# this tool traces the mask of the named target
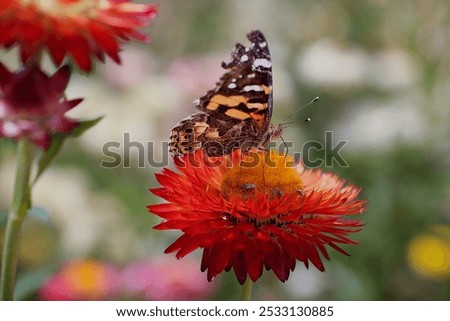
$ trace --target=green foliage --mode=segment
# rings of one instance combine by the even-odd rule
[[[89,129],[94,126],[100,121],[102,117],[100,117],[92,120],[82,121],[81,120],[75,129],[68,133],[57,133],[53,135],[52,140],[51,146],[46,150],[42,154],[38,161],[38,170],[34,180],[35,183],[40,176],[60,151],[66,139],[80,136]]]

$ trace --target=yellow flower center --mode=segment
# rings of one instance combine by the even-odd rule
[[[93,297],[98,297],[102,295],[105,287],[105,271],[104,267],[100,263],[93,261],[83,261],[74,263],[70,266],[66,272],[66,277],[69,281],[72,287],[73,291],[87,295]]]
[[[278,154],[273,151],[269,153],[263,152],[253,152],[248,155],[244,156],[239,165],[234,166],[224,174],[221,186],[222,193],[227,198],[232,195],[236,197],[241,197],[245,198],[253,195],[257,192],[274,197],[280,197],[285,194],[290,193],[301,193],[303,185],[295,166],[292,157]]]
[[[56,16],[78,16],[91,17],[97,14],[99,10],[106,8],[110,6],[109,2],[106,0],[21,0],[21,3],[25,6],[29,5],[33,5],[41,11],[49,15]]]

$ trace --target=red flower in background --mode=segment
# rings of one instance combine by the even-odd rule
[[[11,73],[6,67],[0,64],[0,137],[5,137],[13,139],[27,138],[31,141],[44,149],[49,148],[51,141],[51,134],[56,133],[66,133],[72,131],[79,123],[64,116],[66,112],[80,103],[82,99],[67,100],[63,98],[64,91],[70,78],[70,68],[66,66],[61,67],[55,74],[50,77],[42,71],[36,66],[28,67],[20,70],[15,73]]]
[[[0,44],[8,48],[17,44],[20,48],[22,61],[25,62],[46,48],[56,65],[60,65],[67,54],[71,55],[80,69],[84,71],[91,71],[91,55],[95,55],[99,60],[104,61],[104,53],[120,64],[118,38],[125,40],[132,38],[142,41],[147,41],[148,37],[137,29],[148,26],[157,13],[157,5],[132,4],[129,0],[37,0],[33,1],[17,0],[2,0],[0,4]]]
[[[365,207],[365,201],[357,200],[360,189],[352,185],[345,185],[344,181],[332,174],[316,170],[305,169],[300,165],[293,167],[287,165],[291,158],[273,153],[266,155],[263,151],[246,158],[237,150],[231,155],[232,167],[227,166],[227,158],[206,158],[200,149],[194,156],[197,161],[187,158],[182,160],[174,159],[180,174],[165,168],[161,174],[156,174],[156,178],[163,187],[150,190],[169,203],[148,206],[149,211],[163,218],[163,222],[153,228],[160,230],[179,229],[184,234],[166,249],[166,253],[177,252],[176,257],[181,258],[198,248],[203,248],[201,271],[207,270],[207,277],[210,282],[220,273],[233,268],[239,282],[243,285],[248,275],[254,282],[262,275],[263,269],[272,270],[281,281],[286,281],[297,260],[303,262],[307,268],[310,262],[321,271],[325,270],[321,257],[329,258],[326,246],[348,255],[338,244],[356,244],[346,235],[359,231],[361,226],[360,221],[346,219],[347,216],[361,213]],[[246,161],[241,163],[242,156]]]

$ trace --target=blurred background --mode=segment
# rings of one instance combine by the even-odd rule
[[[300,151],[305,141],[315,140],[324,143],[325,131],[332,131],[334,142],[348,140],[341,153],[349,167],[324,167],[362,188],[361,198],[369,200],[368,210],[359,218],[366,224],[362,232],[353,235],[360,245],[344,247],[350,258],[334,252],[324,273],[299,265],[284,285],[270,272],[266,272],[254,288],[254,300],[450,300],[450,2],[438,0],[364,0],[308,1],[280,0],[180,1],[159,1],[159,15],[148,32],[152,38],[149,44],[126,44],[122,53],[123,65],[97,63],[94,75],[73,74],[67,93],[68,98],[84,97],[85,101],[71,112],[72,117],[87,118],[105,116],[99,124],[77,139],[69,140],[55,162],[34,187],[33,208],[24,225],[16,298],[21,299],[137,299],[154,300],[215,299],[226,300],[239,298],[240,289],[233,273],[223,273],[210,284],[200,271],[199,250],[179,261],[162,251],[179,236],[179,232],[158,232],[151,229],[161,220],[147,212],[145,205],[161,202],[147,190],[158,185],[153,176],[162,169],[157,164],[168,158],[164,147],[171,129],[178,121],[194,112],[192,102],[213,86],[222,73],[220,62],[228,60],[236,42],[247,44],[246,33],[259,28],[267,37],[273,60],[274,94],[273,122],[277,123],[315,97],[320,96],[320,101],[295,115],[283,139],[296,143],[292,150]],[[0,139],[0,234],[4,228],[13,185],[15,144]],[[107,142],[119,142],[121,147],[109,149],[121,155],[123,163],[112,167],[113,159],[101,152]],[[17,51],[1,51],[1,60],[12,68],[17,65]],[[145,162],[141,165],[134,141],[144,145]],[[106,161],[110,167],[101,166]]]

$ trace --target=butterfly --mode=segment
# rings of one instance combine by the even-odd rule
[[[169,150],[173,156],[182,156],[203,149],[208,156],[221,156],[229,154],[235,149],[247,151],[253,148],[264,149],[269,141],[281,136],[286,126],[271,124],[271,119],[273,107],[272,88],[272,64],[268,45],[264,36],[259,30],[248,32],[247,37],[251,44],[248,48],[238,42],[231,56],[231,63],[222,62],[222,66],[226,71],[217,83],[215,88],[210,90],[203,96],[195,101],[194,105],[198,112],[181,121],[172,129],[169,144]]]

